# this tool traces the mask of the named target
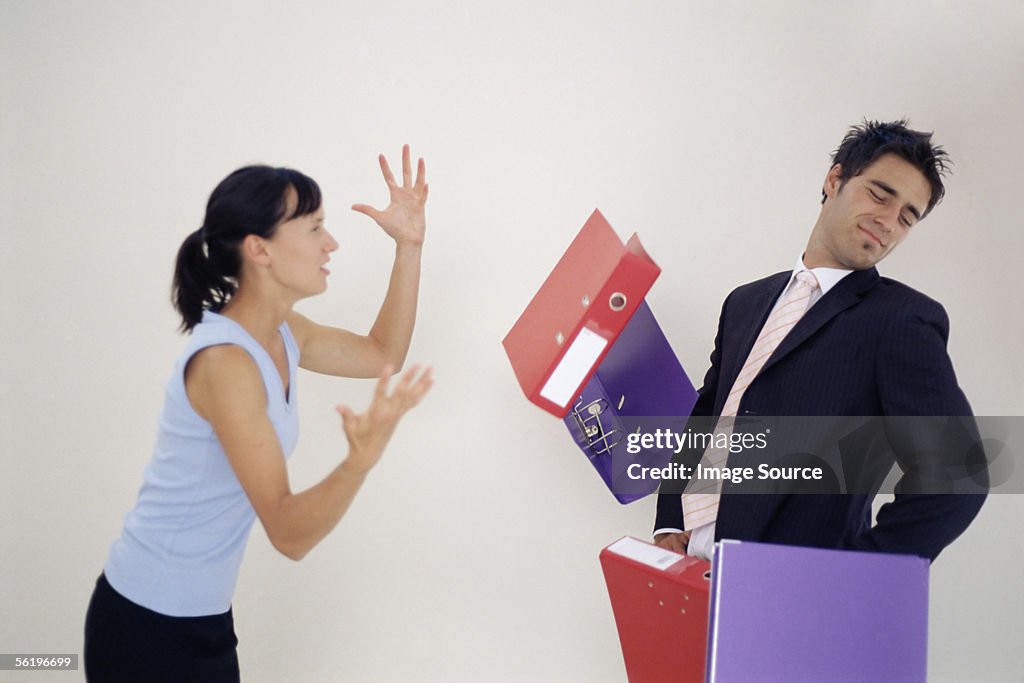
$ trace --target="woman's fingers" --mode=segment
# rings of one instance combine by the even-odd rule
[[[379,210],[369,205],[363,204],[355,204],[351,206],[352,210],[366,215],[378,223],[382,217],[382,212]]]
[[[410,151],[409,144],[404,144],[402,150],[403,185],[404,188],[408,188],[411,184],[411,174]]]
[[[393,366],[389,364],[385,364],[382,368],[375,390],[374,401],[383,400],[387,398],[388,394],[388,386],[391,375],[394,373]]]
[[[397,185],[396,181],[384,154],[379,154],[378,160],[385,180],[389,188],[393,188]]]
[[[426,177],[425,162],[423,158],[418,158],[417,163],[415,181],[413,180],[410,147],[406,143],[402,148],[402,188],[417,188],[422,190],[426,183]],[[386,182],[391,189],[397,187],[397,183],[384,154],[378,156],[380,166]]]
[[[395,389],[395,394],[407,392],[413,384],[413,380],[415,376],[420,370],[421,366],[419,365],[413,365],[410,369],[405,372]]]
[[[411,388],[411,395],[414,401],[413,405],[417,404],[422,397],[429,391],[433,384],[432,367],[427,367],[416,382]]]
[[[426,367],[420,372],[421,366],[415,365],[403,376],[402,380],[396,388],[393,396],[402,403],[403,412],[416,405],[432,384],[432,368]]]
[[[416,405],[429,390],[433,383],[432,368],[415,365],[405,372],[393,390],[389,394],[388,385],[394,368],[390,365],[385,365],[378,380],[370,407],[365,414],[356,414],[351,408],[341,405],[336,406],[336,410],[342,418],[346,431],[356,428],[357,422],[363,428],[371,428],[378,423],[395,422],[412,407]]]
[[[341,417],[343,430],[347,437],[351,438],[358,417],[350,407],[341,405],[337,405],[335,409]]]
[[[425,163],[423,158],[419,158],[417,165],[417,171],[415,183],[415,186],[423,189],[426,183],[425,173]]]

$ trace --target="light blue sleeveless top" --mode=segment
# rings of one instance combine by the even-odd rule
[[[199,616],[225,613],[230,607],[244,549],[256,515],[209,423],[194,411],[185,391],[184,370],[190,358],[204,347],[232,343],[245,349],[259,366],[268,399],[268,413],[286,458],[290,456],[298,439],[296,377],[299,355],[297,344],[286,322],[279,327],[288,359],[289,393],[287,397],[277,368],[266,350],[232,319],[207,311],[195,329],[167,384],[155,450],[134,508],[126,515],[121,536],[113,543],[103,572],[114,589],[134,603],[169,616]]]

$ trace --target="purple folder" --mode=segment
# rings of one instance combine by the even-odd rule
[[[716,545],[713,563],[708,642],[707,681],[721,683],[756,681],[798,683],[885,681],[890,682],[925,682],[927,653],[928,560],[915,556],[817,549],[726,540]]]
[[[674,453],[669,449],[644,449],[634,454],[627,453],[627,436],[637,431],[652,432],[659,428],[682,432],[697,397],[696,392],[645,301],[639,306],[564,419],[567,428],[617,500],[623,504],[635,501],[657,490],[660,482],[656,479],[636,476],[638,470],[629,466],[661,468],[668,464]]]

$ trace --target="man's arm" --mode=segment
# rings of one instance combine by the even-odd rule
[[[980,442],[970,406],[959,386],[946,347],[949,326],[947,314],[938,303],[929,300],[915,312],[894,318],[879,342],[877,374],[880,398],[886,420],[886,432],[903,474],[896,488],[895,500],[880,508],[875,526],[849,540],[851,549],[915,554],[934,560],[943,549],[960,535],[975,518],[985,499],[985,493],[955,493],[942,491],[963,490],[965,483],[972,491],[984,491],[988,484],[983,455],[970,449]]]

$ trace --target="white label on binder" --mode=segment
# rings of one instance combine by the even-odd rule
[[[645,543],[629,537],[625,537],[607,547],[609,551],[663,571],[685,557],[678,553]]]
[[[541,390],[539,395],[564,408],[574,397],[575,393],[608,343],[607,339],[584,327],[571,344]]]

